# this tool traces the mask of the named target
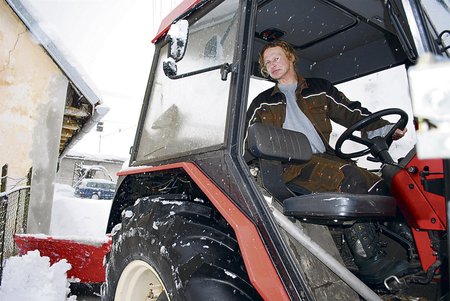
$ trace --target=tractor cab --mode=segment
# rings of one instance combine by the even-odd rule
[[[112,251],[107,256],[107,277],[103,292],[105,300],[136,300],[148,296],[153,300],[213,300],[261,300],[344,300],[394,298],[436,300],[448,297],[445,280],[448,276],[445,213],[443,160],[420,162],[413,149],[415,141],[412,114],[408,96],[400,97],[394,93],[400,79],[389,71],[395,70],[404,76],[426,51],[448,60],[447,33],[431,25],[431,12],[417,1],[275,0],[242,0],[212,1],[186,0],[163,21],[154,42],[155,52],[129,166],[121,171],[108,223],[113,242]],[[360,195],[329,192],[294,191],[284,183],[281,174],[284,162],[307,162],[312,154],[308,139],[301,133],[254,124],[250,128],[246,121],[247,110],[254,97],[275,84],[261,74],[258,65],[259,54],[265,45],[279,39],[292,44],[299,58],[297,72],[307,78],[324,78],[353,92],[362,85],[375,103],[363,105],[377,112],[344,132],[339,128],[330,135],[336,142],[335,149],[340,156],[354,159],[367,155],[379,164],[373,171],[387,178],[391,189],[386,195]],[[375,221],[381,229],[390,252],[415,264],[414,272],[403,278],[391,277],[379,285],[370,287],[358,279],[358,271],[342,237],[342,228],[361,220]],[[397,115],[391,122],[398,127],[409,127],[412,140],[407,151],[394,155],[391,151],[398,148],[388,133],[385,139],[371,140],[355,134],[372,121]],[[384,95],[377,99],[373,82],[385,74],[392,76],[382,83]],[[432,7],[449,16],[448,4],[430,0]],[[348,140],[359,142],[360,146],[344,146]],[[366,85],[360,81],[372,75]],[[406,99],[408,104],[396,110]],[[370,99],[354,99],[363,102]]]

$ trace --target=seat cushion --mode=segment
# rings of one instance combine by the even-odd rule
[[[392,217],[396,215],[396,202],[394,198],[390,196],[378,195],[357,194],[345,193],[334,193],[314,193],[306,195],[297,196],[286,199],[283,203],[283,211],[284,215],[306,220],[311,219],[315,221],[320,220],[331,222],[351,220],[372,219],[376,219]]]

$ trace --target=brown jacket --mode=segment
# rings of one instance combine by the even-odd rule
[[[300,108],[310,120],[322,139],[328,151],[326,152],[334,154],[334,150],[329,146],[329,141],[332,130],[331,120],[347,128],[371,113],[358,102],[352,102],[341,92],[328,81],[324,79],[299,77],[296,93],[297,98],[297,102]],[[247,126],[257,122],[263,123],[282,128],[285,119],[286,109],[286,102],[285,95],[276,86],[259,94],[252,102],[247,112]],[[388,124],[386,120],[381,120],[364,129],[368,131],[376,129]]]
[[[321,190],[328,190],[333,191],[338,190],[345,176],[340,167],[350,163],[353,165],[350,161],[341,159],[336,156],[333,148],[329,145],[329,141],[332,130],[331,120],[347,128],[371,113],[358,102],[352,102],[341,92],[328,81],[324,79],[299,77],[296,93],[297,101],[299,107],[310,120],[324,143],[326,150],[326,154],[320,154],[314,155],[312,160],[304,164],[290,164],[285,166],[283,175],[286,182],[296,179],[308,164],[315,166],[311,175],[312,179],[302,183],[301,186],[312,191],[318,191],[314,181],[323,182],[321,177],[315,175],[322,174],[332,173],[334,182],[329,180],[329,186]],[[259,122],[282,128],[284,122],[286,113],[286,99],[284,94],[276,86],[259,94],[252,102],[247,112],[247,125],[249,126],[254,123]],[[374,130],[388,124],[386,120],[381,120],[365,128],[365,131]],[[252,157],[247,151],[245,158],[247,161],[251,161]],[[321,159],[326,157],[330,155],[335,159],[331,160]]]

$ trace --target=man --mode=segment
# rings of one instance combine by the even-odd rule
[[[347,128],[371,113],[358,102],[353,102],[348,99],[327,80],[316,78],[305,78],[297,74],[295,67],[297,60],[297,56],[292,46],[283,41],[276,41],[266,45],[260,53],[259,63],[262,75],[270,77],[277,82],[276,86],[261,93],[253,101],[249,108],[247,115],[248,125],[259,122],[300,132],[306,135],[311,145],[313,152],[312,159],[304,164],[292,164],[286,167],[283,174],[285,182],[291,187],[297,187],[302,191],[317,192],[335,191],[357,193],[383,193],[387,190],[386,185],[380,178],[364,169],[360,168],[352,162],[338,158],[328,143],[332,129],[331,120]],[[344,230],[344,234],[352,253],[359,268],[360,277],[366,282],[372,284],[382,283],[387,276],[394,275],[401,276],[408,271],[408,263],[387,258],[382,248],[374,225],[369,223],[358,223]],[[370,137],[387,133],[391,127],[387,121],[381,120],[365,129],[366,133]],[[404,136],[406,130],[397,129],[392,139],[398,139]]]

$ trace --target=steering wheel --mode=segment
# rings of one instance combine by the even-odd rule
[[[336,142],[335,151],[336,155],[342,158],[347,159],[363,156],[370,153],[376,158],[380,158],[382,162],[383,162],[389,159],[385,155],[390,157],[387,151],[393,140],[393,135],[397,129],[404,129],[408,121],[408,116],[406,112],[400,109],[394,108],[387,109],[376,112],[360,120],[344,131]],[[389,115],[399,115],[400,119],[398,120],[384,137],[373,137],[372,139],[361,137],[354,136],[354,131],[359,131],[364,128],[379,120],[380,118]],[[368,147],[362,150],[349,153],[345,153],[341,150],[343,143],[348,140],[350,140]]]

